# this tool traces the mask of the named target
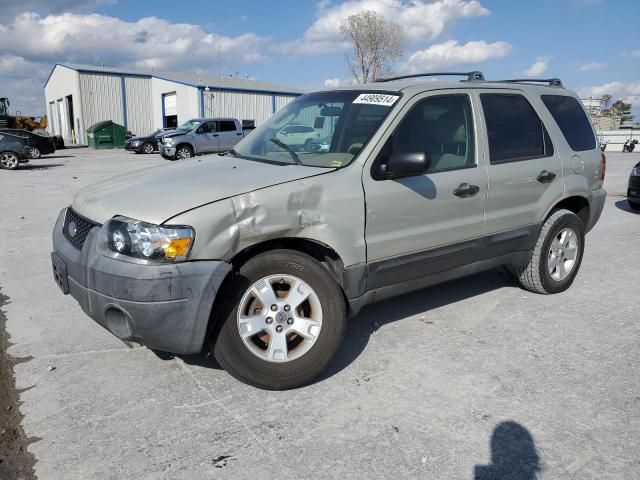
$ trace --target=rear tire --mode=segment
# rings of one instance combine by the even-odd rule
[[[318,262],[308,255],[293,250],[275,250],[258,255],[245,263],[240,269],[235,279],[227,305],[219,318],[222,323],[217,338],[210,337],[211,349],[220,365],[235,378],[254,387],[271,390],[283,390],[299,387],[310,383],[322,372],[338,350],[344,336],[346,313],[346,308],[342,292],[327,270]]]
[[[31,160],[32,159],[38,159],[42,157],[41,152],[38,147],[32,147],[29,152]]]
[[[579,217],[570,211],[563,208],[552,213],[543,224],[531,257],[527,265],[517,270],[516,277],[522,287],[532,292],[542,294],[552,294],[564,291],[573,283],[580,267],[583,255],[585,238],[583,225]]]

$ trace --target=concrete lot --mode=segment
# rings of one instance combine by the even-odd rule
[[[369,307],[351,322],[342,352],[325,377],[308,388],[285,392],[265,392],[240,384],[204,357],[160,358],[146,348],[129,349],[83,314],[73,298],[63,296],[52,279],[50,264],[51,232],[57,215],[80,187],[114,174],[166,162],[158,156],[83,150],[64,150],[16,172],[0,171],[0,227],[5,239],[0,261],[0,287],[11,303],[3,307],[14,346],[9,351],[15,357],[33,357],[15,368],[27,436],[37,437],[28,449],[36,455],[39,479],[139,479],[390,478],[465,479],[498,477],[485,474],[502,468],[518,479],[533,479],[537,464],[539,479],[640,479],[640,304],[638,295],[640,215],[630,212],[623,197],[630,169],[640,155],[609,153],[606,186],[610,193],[600,222],[588,236],[583,266],[573,287],[563,294],[543,297],[520,290],[501,269],[432,288]]]

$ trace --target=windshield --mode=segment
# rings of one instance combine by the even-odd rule
[[[199,126],[202,122],[202,120],[197,119],[193,119],[184,123],[177,128],[179,130],[191,131],[192,130]]]
[[[289,164],[330,168],[341,168],[349,165],[366,144],[382,122],[400,95],[383,93],[366,93],[359,91],[336,91],[307,94],[298,98],[279,111],[238,144],[233,153],[240,157]]]
[[[8,111],[7,104],[7,100],[4,98],[0,98],[0,115],[6,115]]]

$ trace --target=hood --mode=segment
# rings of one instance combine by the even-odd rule
[[[73,197],[72,208],[79,214],[89,219],[102,224],[114,216],[121,215],[155,224],[159,224],[185,211],[202,205],[270,186],[301,179],[333,171],[325,168],[290,165],[282,166],[230,157],[212,155],[178,162],[122,175],[83,188]]]
[[[179,136],[184,135],[190,132],[190,130],[173,130],[171,131],[162,133],[162,134],[157,136],[156,138],[160,137],[161,138],[166,138]]]

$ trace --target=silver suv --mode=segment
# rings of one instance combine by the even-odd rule
[[[322,371],[341,345],[347,316],[356,314],[364,305],[406,292],[499,266],[507,266],[525,289],[542,294],[558,293],[572,285],[583,258],[586,233],[593,227],[603,210],[605,161],[580,101],[557,80],[487,81],[474,71],[462,82],[437,82],[405,77],[369,84],[315,92],[300,97],[275,114],[225,156],[208,156],[116,178],[82,189],[59,217],[53,233],[53,274],[64,293],[70,293],[89,316],[121,339],[180,354],[198,353],[207,344],[221,365],[239,380],[265,389],[288,389],[309,383]],[[305,138],[288,144],[282,133],[288,125],[312,127],[327,147],[320,149]]]
[[[244,136],[241,120],[230,118],[205,118],[203,119],[193,119],[186,122],[175,130],[164,132],[156,137],[158,144],[158,148],[162,157],[171,160],[180,160],[207,153],[217,153],[230,151]]]

